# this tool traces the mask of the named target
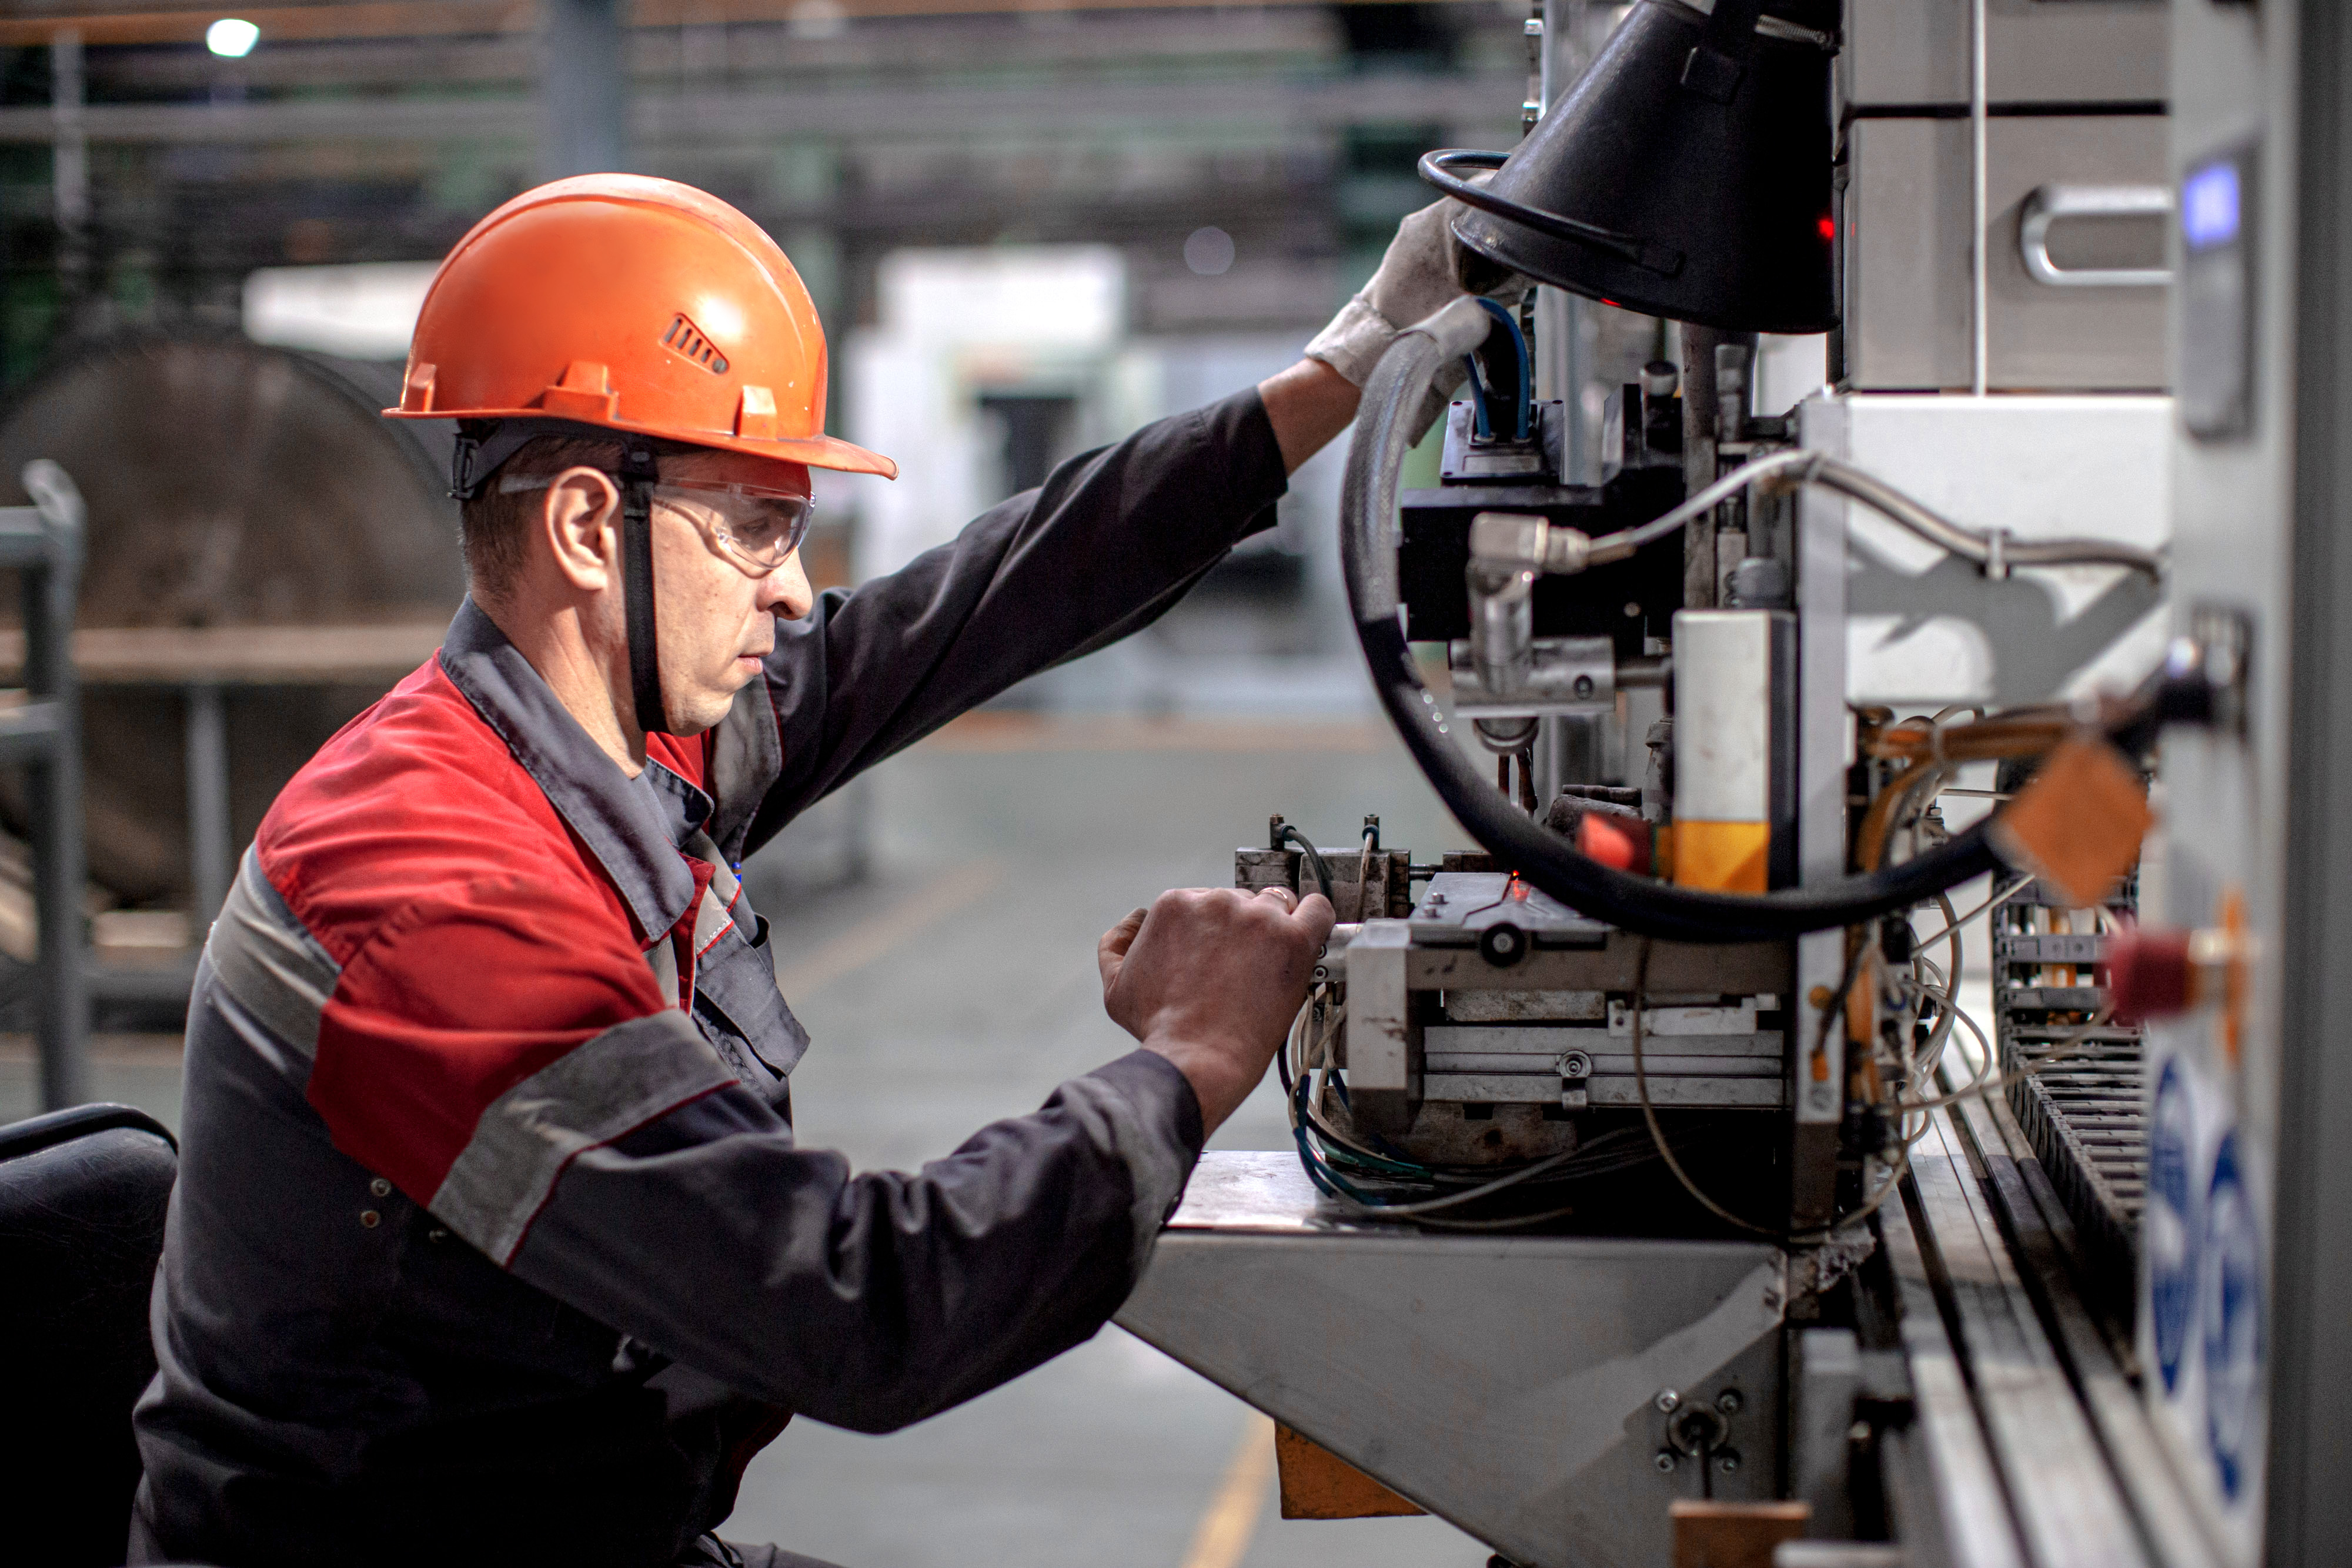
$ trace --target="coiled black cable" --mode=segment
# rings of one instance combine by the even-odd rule
[[[1505,801],[1452,740],[1446,716],[1420,679],[1401,620],[1394,528],[1399,466],[1420,434],[1412,419],[1438,369],[1478,347],[1492,321],[1479,303],[1465,297],[1398,337],[1368,382],[1349,452],[1341,507],[1341,547],[1344,573],[1358,632],[1380,700],[1405,744],[1454,817],[1484,847],[1537,887],[1574,909],[1637,935],[1681,942],[1718,944],[1778,939],[1853,924],[1916,904],[2000,865],[1984,823],[1903,864],[1827,883],[1759,895],[1727,894],[1683,888],[1620,873],[1581,854]]]

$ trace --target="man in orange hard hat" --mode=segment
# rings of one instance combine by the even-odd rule
[[[1141,1045],[915,1174],[851,1174],[839,1155],[795,1146],[787,1076],[806,1046],[733,868],[810,801],[1022,677],[1143,625],[1268,516],[1289,472],[1343,427],[1386,340],[1457,292],[1451,244],[1434,210],[1411,220],[1374,281],[1289,371],[1070,462],[895,575],[813,599],[794,554],[809,518],[811,465],[888,476],[890,461],[823,434],[825,343],[806,292],[769,236],[724,203],[666,181],[608,175],[557,182],[499,207],[450,253],[422,308],[396,417],[454,419],[470,591],[436,656],[326,745],[271,808],[211,934],[190,1006],[180,1173],[153,1307],[159,1373],[135,1416],[145,1473],[131,1529],[131,1562],[792,1563],[791,1554],[718,1542],[746,1462],[796,1412],[865,1431],[889,1430],[984,1391],[1093,1334],[1130,1290],[1206,1136],[1257,1082],[1295,1013],[1332,912],[1319,897],[1180,890],[1112,928],[1100,945],[1107,1008]]]

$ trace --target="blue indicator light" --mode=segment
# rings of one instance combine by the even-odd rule
[[[2190,248],[2203,249],[2227,243],[2238,237],[2241,217],[2240,174],[2235,162],[2223,161],[2194,170],[2182,183],[2181,220],[2184,237]]]

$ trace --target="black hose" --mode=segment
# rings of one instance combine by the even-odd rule
[[[1692,944],[1776,940],[1850,925],[1916,904],[2000,865],[1981,822],[1936,850],[1894,867],[1816,886],[1751,896],[1690,890],[1618,872],[1590,859],[1511,807],[1453,742],[1446,716],[1420,679],[1400,617],[1394,525],[1400,462],[1418,436],[1410,421],[1439,367],[1479,346],[1491,320],[1475,300],[1459,299],[1398,338],[1367,382],[1347,463],[1341,508],[1342,559],[1349,596],[1373,683],[1386,713],[1448,809],[1486,849],[1535,886],[1573,909],[1637,935]]]

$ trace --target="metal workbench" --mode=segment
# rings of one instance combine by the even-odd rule
[[[1851,1534],[1850,1485],[1866,1468],[1908,1568],[2200,1568],[2217,1560],[2186,1509],[2149,1428],[2114,1328],[2084,1304],[2067,1210],[2005,1105],[1968,1100],[1936,1113],[1900,1196],[1876,1217],[1872,1261],[1885,1320],[1823,1330],[1790,1318],[1812,1257],[1757,1241],[1443,1233],[1358,1219],[1318,1197],[1291,1153],[1207,1153],[1119,1323],[1523,1568],[1629,1568],[1674,1562],[1672,1507],[1679,1500],[1810,1501],[1815,1535]],[[1722,1416],[1717,1440],[1696,1457],[1677,1438],[1676,1416],[1696,1404]]]

